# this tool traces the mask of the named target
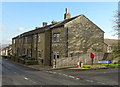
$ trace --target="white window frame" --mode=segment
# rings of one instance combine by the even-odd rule
[[[60,33],[54,33],[53,36],[53,42],[60,42]]]
[[[53,52],[53,58],[55,59],[60,58],[60,56],[59,52]],[[59,57],[58,58],[58,56],[59,56]]]

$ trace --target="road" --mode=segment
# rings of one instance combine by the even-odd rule
[[[81,71],[65,70],[53,70],[49,71],[45,70],[37,70],[33,69],[20,65],[16,63],[11,62],[7,60],[3,60],[2,63],[2,85],[118,85],[118,70],[116,69],[105,70],[85,71]]]

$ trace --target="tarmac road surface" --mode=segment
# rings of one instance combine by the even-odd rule
[[[93,72],[93,71],[79,71],[63,70],[55,70],[49,71],[41,69],[42,70],[37,70],[23,66],[13,62],[11,62],[7,60],[2,60],[2,85],[118,85],[118,71],[117,69],[111,70],[103,70],[97,71],[97,70]]]

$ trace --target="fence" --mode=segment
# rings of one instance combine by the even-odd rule
[[[81,62],[83,62],[83,64],[91,64],[91,62],[90,53],[85,53],[87,54],[83,53],[85,54],[81,54],[77,56],[70,57],[60,58],[61,59],[56,59],[56,64],[55,62],[56,66],[57,67],[72,67],[76,65],[78,61]],[[102,53],[98,52],[100,53],[95,53],[94,62],[94,64],[98,63],[98,60],[102,60],[104,56],[104,53],[100,52]]]

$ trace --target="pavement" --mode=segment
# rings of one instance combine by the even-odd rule
[[[80,70],[78,71],[85,70],[92,70],[105,69],[109,69],[113,68],[117,69],[120,68],[119,66],[117,67],[108,67],[104,66],[98,67],[88,68],[84,68],[80,67],[78,68],[74,66],[72,67],[73,66],[69,67],[70,66],[64,67],[58,67],[54,68],[50,66],[46,66],[36,65],[29,65],[21,64],[17,62],[11,61],[12,62],[19,64],[23,66],[25,66],[33,69],[40,70],[59,70],[63,69],[74,70]],[[9,59],[4,59],[7,60]]]
[[[39,69],[30,68],[13,62],[5,60],[3,60],[2,63],[2,85],[33,85],[33,86],[34,87],[34,85],[62,85],[67,85],[67,87],[74,87],[70,85],[86,85],[88,86],[92,85],[96,85],[93,87],[97,87],[97,85],[105,85],[102,87],[106,87],[106,85],[111,85],[108,87],[113,87],[115,86],[113,85],[118,85],[118,69],[111,69],[95,70],[83,71],[85,70],[79,71],[71,71],[70,69],[66,69],[50,70],[45,70],[42,68],[38,70]],[[42,87],[44,86],[39,86]],[[112,84],[113,86],[111,86]]]
[[[76,70],[92,70],[105,69],[110,69],[115,68],[116,69],[120,68],[120,67],[108,67],[104,66],[98,67],[89,68],[85,68],[79,67],[79,68],[72,66],[74,67],[63,67],[53,68],[48,66],[44,67],[39,65],[24,65],[26,66],[34,69],[41,70],[59,70],[63,69]]]

